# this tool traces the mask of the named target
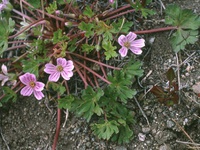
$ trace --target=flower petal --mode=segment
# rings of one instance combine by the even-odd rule
[[[140,48],[131,47],[130,49],[134,54],[139,55],[143,52],[142,51]]]
[[[2,74],[0,74],[0,81],[6,79],[4,78],[8,78],[9,77]]]
[[[44,96],[44,94],[40,91],[34,91],[34,95],[37,100],[41,100]]]
[[[68,62],[67,60],[67,63],[65,67],[64,68],[65,71],[72,71],[74,68],[73,61],[69,60]]]
[[[60,76],[60,72],[56,72],[52,73],[49,77],[49,81],[56,82],[57,82]]]
[[[56,66],[50,63],[46,64],[45,67],[44,72],[48,73],[46,74],[51,74],[57,71],[56,68]]]
[[[129,40],[130,44],[132,42],[136,39],[137,35],[135,33],[131,32],[129,32],[129,33],[126,37],[128,42]]]
[[[22,83],[26,85],[30,85],[29,84],[31,81],[34,82],[36,81],[36,78],[34,74],[27,73],[25,74],[20,76],[19,78]]]
[[[7,77],[3,79],[1,85],[1,86],[5,86],[3,85],[10,79],[6,76]]]
[[[61,65],[63,67],[67,64],[67,60],[64,58],[58,58],[57,61],[57,65]]]
[[[124,43],[127,42],[125,35],[120,35],[118,39],[118,43],[122,46],[124,46]]]
[[[145,46],[145,40],[143,39],[140,39],[136,40],[131,43],[131,48],[133,46],[134,47],[141,48]]]
[[[29,86],[25,86],[20,92],[21,95],[25,96],[29,96],[33,93],[33,89]]]
[[[41,82],[35,82],[36,86],[35,84],[34,90],[37,91],[42,91],[44,88],[45,84]]]
[[[127,55],[128,49],[126,47],[122,47],[119,51],[120,55],[123,57],[125,57]]]
[[[7,69],[7,67],[3,64],[1,67],[3,73],[6,75],[8,74]]]
[[[71,71],[65,72],[67,71],[62,71],[61,73],[62,77],[66,80],[67,80],[71,79],[69,78],[73,76],[73,72]]]

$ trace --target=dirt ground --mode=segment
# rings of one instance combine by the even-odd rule
[[[181,90],[180,103],[171,107],[164,106],[157,102],[154,96],[148,91],[154,84],[167,85],[164,74],[171,65],[176,71],[176,60],[177,58],[170,45],[168,39],[171,32],[163,32],[159,33],[144,35],[146,42],[146,46],[143,50],[144,55],[140,58],[145,62],[143,68],[145,72],[144,76],[140,79],[141,84],[144,88],[139,91],[137,97],[137,101],[133,100],[130,101],[132,109],[135,113],[136,124],[133,127],[134,134],[135,136],[129,144],[122,145],[118,145],[115,143],[99,140],[92,134],[89,126],[84,119],[76,118],[75,115],[69,112],[69,116],[65,125],[65,111],[62,112],[62,125],[58,142],[57,150],[178,150],[195,149],[200,149],[200,100],[191,88],[195,83],[200,82],[200,40],[194,45],[189,45],[184,52],[181,52],[181,60],[185,63],[180,67]],[[0,108],[0,150],[51,150],[52,143],[54,136],[56,124],[56,106],[48,102],[48,98],[41,101],[37,101],[32,97],[27,98],[20,96],[16,103],[8,103],[2,108]],[[164,23],[159,21],[163,19],[160,2],[162,2],[164,6],[171,3],[177,3],[183,8],[192,9],[195,13],[200,14],[200,0],[155,0],[152,7],[159,12],[151,18],[147,19],[144,28],[153,27],[155,28],[164,26]],[[137,103],[141,106],[141,110]]]

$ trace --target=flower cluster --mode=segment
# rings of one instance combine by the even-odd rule
[[[74,67],[73,62],[70,60],[67,61],[65,58],[58,58],[57,60],[57,64],[56,66],[50,63],[46,64],[45,67],[44,71],[48,74],[50,74],[49,78],[48,80],[53,82],[57,82],[59,80],[60,76],[61,75],[65,80],[69,80],[73,75],[73,73],[72,71]],[[23,87],[20,93],[21,95],[25,96],[29,96],[32,94],[34,94],[35,98],[39,100],[40,100],[44,97],[44,93],[43,95],[42,91],[44,88],[45,84],[36,80],[36,76],[33,74],[29,73],[25,73],[25,74],[20,76],[19,78],[21,82],[26,86],[24,87]],[[5,76],[4,82],[6,82],[8,80]],[[6,73],[5,71],[4,73]]]
[[[118,42],[122,47],[119,51],[120,55],[123,57],[125,57],[127,54],[129,48],[133,53],[138,55],[142,53],[142,52],[141,48],[145,46],[145,40],[143,39],[134,40],[138,37],[137,36],[135,33],[131,32],[129,34],[125,36],[126,35],[122,35],[118,38]]]

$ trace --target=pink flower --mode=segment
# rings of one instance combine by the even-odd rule
[[[109,1],[112,5],[114,2],[114,0],[109,0]]]
[[[133,53],[138,55],[142,53],[142,52],[141,48],[145,46],[145,41],[146,40],[142,39],[135,40],[137,36],[135,33],[131,32],[129,32],[129,34],[125,36],[126,35],[122,35],[118,38],[118,42],[122,47],[119,51],[119,52],[123,58],[124,57],[127,55],[128,49],[130,49]]]
[[[7,71],[7,67],[3,64],[1,67],[3,74],[0,74],[0,81],[2,81],[1,84],[1,86],[5,86],[4,85],[9,79],[8,72]]]
[[[21,91],[20,94],[24,96],[29,96],[33,93],[37,100],[41,100],[44,95],[41,91],[44,89],[45,84],[41,82],[39,82],[37,81],[35,76],[34,74],[26,73],[25,74],[20,76],[19,78],[20,80],[25,86]]]
[[[7,3],[8,5],[8,0],[2,0],[2,2],[0,4],[0,13],[4,8],[5,10]]]
[[[57,82],[60,77],[60,74],[65,80],[69,80],[71,76],[72,77],[73,76],[73,72],[72,71],[74,67],[73,62],[70,60],[67,61],[65,58],[58,58],[57,60],[57,64],[56,66],[50,63],[46,64],[45,67],[44,71],[48,74],[50,74],[49,79],[49,81],[56,82]]]

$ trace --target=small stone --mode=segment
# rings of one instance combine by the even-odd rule
[[[167,120],[167,126],[168,128],[172,128],[175,124],[173,121],[169,120]]]
[[[142,130],[142,132],[147,134],[148,133],[149,133],[151,129],[148,127],[143,127]]]
[[[138,137],[140,141],[145,141],[146,135],[142,133],[140,133],[139,132]]]

